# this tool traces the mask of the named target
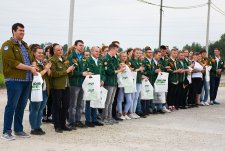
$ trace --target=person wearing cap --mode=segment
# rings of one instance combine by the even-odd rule
[[[16,138],[12,134],[12,123],[14,123],[14,128],[15,135],[19,137],[27,138],[31,136],[24,132],[22,121],[23,121],[24,110],[26,106],[29,95],[30,95],[32,79],[32,74],[37,75],[37,69],[35,61],[31,51],[26,42],[23,41],[24,35],[24,25],[20,23],[15,23],[12,27],[12,31],[13,37],[3,43],[1,48],[3,67],[3,73],[5,78],[5,82],[7,91],[7,103],[5,109],[4,115],[4,119],[3,134],[1,138],[7,140],[13,140]],[[14,122],[13,121],[14,118]]]

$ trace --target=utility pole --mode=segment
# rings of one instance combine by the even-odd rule
[[[70,0],[70,9],[69,20],[69,24],[68,39],[68,47],[72,46],[73,35],[73,31],[74,17],[74,12],[75,0]]]
[[[161,0],[160,9],[160,22],[159,35],[159,49],[161,45],[161,40],[162,26],[162,13],[163,9],[162,8],[163,4],[163,0]]]
[[[208,10],[207,23],[206,37],[206,51],[208,57],[209,54],[209,30],[210,18],[210,14],[211,0],[208,0]]]

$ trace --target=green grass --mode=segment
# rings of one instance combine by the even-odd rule
[[[4,78],[3,74],[0,73],[0,88],[4,88],[5,86]]]

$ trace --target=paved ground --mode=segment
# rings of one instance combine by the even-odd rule
[[[43,129],[48,133],[44,136],[33,136],[29,139],[18,139],[12,142],[8,142],[0,139],[0,151],[31,151],[73,151],[71,150],[80,151],[117,151],[172,151],[225,151],[225,145],[225,88],[220,88],[218,100],[223,104],[219,105],[216,105],[208,107],[203,107],[177,111],[173,113],[164,115],[151,115],[146,119],[132,120],[123,122],[117,125],[110,126],[106,126],[99,128],[80,129],[76,131],[59,134],[55,133],[52,125],[43,125]],[[0,90],[0,129],[2,129],[3,119],[3,113],[6,100],[6,94],[5,90]],[[28,120],[28,112],[26,109],[24,119],[25,131],[28,132],[30,131]]]

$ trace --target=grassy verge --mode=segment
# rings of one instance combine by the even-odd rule
[[[0,88],[4,88],[5,86],[4,78],[3,74],[0,73]]]

